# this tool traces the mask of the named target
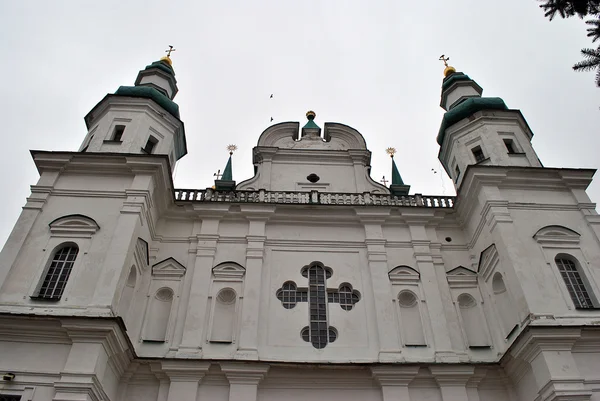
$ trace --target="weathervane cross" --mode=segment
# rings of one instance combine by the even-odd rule
[[[443,62],[446,67],[448,67],[448,63],[447,63],[450,59],[449,57],[445,57],[445,56],[446,55],[442,54],[439,59],[439,60]]]
[[[169,45],[169,49],[164,51],[168,53],[167,56],[168,57],[170,57],[170,55],[172,51],[176,51],[176,49],[174,49],[172,45]]]
[[[381,181],[379,182],[382,182],[384,186],[387,186],[387,182],[390,182],[384,178],[386,177],[384,176],[383,176]]]
[[[220,173],[220,168],[215,174],[214,172],[214,176],[217,177],[217,180],[221,180],[219,179],[221,178],[223,174]]]

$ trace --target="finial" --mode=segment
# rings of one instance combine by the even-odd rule
[[[389,147],[387,148],[386,149],[386,153],[390,155],[390,157],[392,157],[393,158],[395,153],[397,152],[395,148],[393,147]]]
[[[308,112],[307,110],[306,116],[308,120],[312,121],[316,117],[316,113],[314,111],[310,110]]]
[[[170,59],[170,55],[172,51],[176,51],[176,49],[174,49],[172,45],[169,45],[169,49],[164,51],[167,53],[167,56],[162,57],[161,60],[172,66],[172,60]]]
[[[235,145],[233,144],[229,144],[231,145],[228,145],[226,149],[229,151],[230,156],[234,154],[233,153],[239,148]]]
[[[439,60],[443,62],[445,66],[444,72],[444,76],[447,77],[452,74],[456,72],[456,69],[448,64],[448,62],[450,59],[451,58],[447,57],[443,54],[442,54],[439,59]]]

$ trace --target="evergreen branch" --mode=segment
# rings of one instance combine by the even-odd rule
[[[600,49],[592,49],[586,48],[588,49],[582,49],[581,52],[585,59],[577,63],[571,67],[576,71],[589,71],[595,68],[600,68]]]
[[[587,29],[587,36],[592,38],[592,42],[597,42],[595,41],[600,40],[600,17],[599,15],[598,19],[585,21],[586,23],[587,24],[592,26],[593,27]]]

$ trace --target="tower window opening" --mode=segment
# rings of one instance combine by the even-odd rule
[[[517,153],[515,149],[514,143],[512,139],[503,139],[503,141],[507,149],[508,154],[513,154]]]
[[[582,276],[575,261],[567,257],[558,255],[555,259],[555,262],[567,288],[569,294],[574,304],[577,309],[590,309],[595,308],[595,306]]]
[[[112,138],[112,141],[119,142],[121,142],[122,141],[122,137],[125,130],[125,126],[123,125],[117,125],[114,130]]]
[[[76,245],[68,245],[59,249],[54,253],[43,282],[36,297],[40,299],[59,300],[63,293],[79,250]]]
[[[485,156],[480,146],[477,146],[471,150],[475,158],[477,164],[485,160]]]
[[[457,182],[460,176],[460,168],[457,166],[455,166],[455,182]]]
[[[147,154],[152,154],[155,148],[158,143],[158,140],[152,136],[150,136],[147,141],[146,145],[142,149],[143,152]]]

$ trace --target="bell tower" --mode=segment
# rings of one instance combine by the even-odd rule
[[[439,58],[445,63],[440,106],[446,110],[437,137],[437,141],[441,148],[438,157],[449,176],[453,179],[455,187],[459,188],[468,165],[519,166],[543,167],[531,144],[533,134],[520,110],[509,109],[502,98],[494,97],[482,97],[483,89],[467,75],[448,65],[448,58],[443,55]]]
[[[133,86],[120,86],[115,93],[106,95],[85,117],[88,132],[80,148],[79,152],[93,152],[168,155],[172,172],[176,162],[187,153],[184,125],[180,118],[178,105],[173,101],[178,89],[170,53],[175,50],[170,46],[166,56],[152,63],[139,72]]]

